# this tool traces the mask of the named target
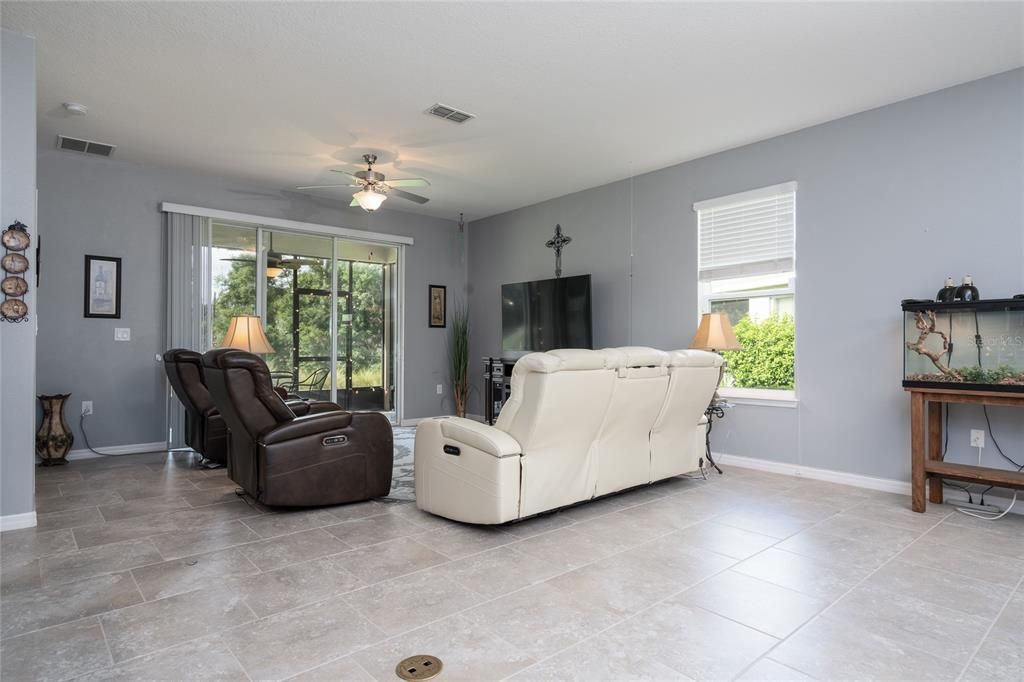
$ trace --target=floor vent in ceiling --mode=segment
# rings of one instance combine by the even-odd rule
[[[110,157],[116,148],[116,145],[58,135],[57,142],[57,148],[61,150],[91,154],[106,157]]]
[[[425,113],[456,123],[463,123],[475,117],[474,115],[443,104],[437,103],[429,108]]]

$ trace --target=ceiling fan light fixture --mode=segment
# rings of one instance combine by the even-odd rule
[[[276,278],[284,272],[284,268],[276,266],[268,266],[266,269],[266,274],[267,278]]]
[[[385,194],[377,192],[367,188],[353,194],[353,197],[360,207],[369,212],[377,210],[387,198]]]

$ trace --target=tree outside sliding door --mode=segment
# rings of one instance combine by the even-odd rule
[[[360,242],[342,238],[237,224],[213,223],[210,235],[210,302],[208,322],[210,348],[219,346],[233,315],[260,314],[274,353],[264,355],[274,382],[292,395],[313,399],[334,400],[347,409],[382,411],[397,420],[395,362],[398,247]]]
[[[265,358],[276,383],[286,388],[290,394],[310,399],[330,400],[332,387],[330,379],[332,345],[331,340],[331,256],[333,245],[331,238],[267,230],[263,240],[267,265],[266,305],[264,318],[267,335],[276,352]]]
[[[394,317],[395,297],[394,274],[397,261],[397,248],[339,240],[337,265],[338,305],[338,361],[336,368],[339,401],[350,408],[393,412],[395,401],[394,362]]]
[[[210,269],[211,274],[210,301],[210,347],[218,347],[226,334],[231,318],[238,315],[252,315],[257,313],[257,230],[252,227],[218,223],[214,222],[211,227]]]

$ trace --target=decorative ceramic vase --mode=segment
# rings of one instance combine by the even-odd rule
[[[36,436],[35,446],[37,455],[42,461],[42,465],[47,466],[67,463],[66,457],[71,448],[74,441],[73,436],[64,418],[64,405],[71,394],[58,394],[54,395],[41,395],[37,396],[41,404],[43,412],[42,422]]]
[[[978,290],[974,285],[971,275],[966,275],[963,279],[963,283],[956,289],[956,299],[965,302],[971,302],[978,301],[980,297]]]

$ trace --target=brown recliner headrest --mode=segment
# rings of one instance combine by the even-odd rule
[[[267,409],[277,422],[294,420],[295,415],[275,391],[268,367],[264,361],[257,355],[241,350],[229,348],[210,350],[202,356],[202,362],[207,371],[220,371],[229,372],[233,370],[245,370],[251,375],[256,397]]]
[[[220,369],[229,369],[238,368],[247,369],[254,372],[266,374],[269,381],[269,369],[264,360],[257,355],[235,348],[220,348],[209,351],[202,356],[204,366]]]
[[[214,407],[213,401],[205,384],[202,365],[202,355],[197,352],[186,349],[177,348],[166,351],[163,355],[165,370],[173,389],[186,408],[202,413]]]
[[[176,348],[166,351],[163,355],[163,362],[168,363],[188,362],[198,365],[202,365],[202,354],[195,351],[182,348]]]

